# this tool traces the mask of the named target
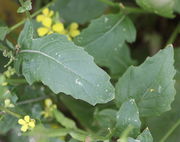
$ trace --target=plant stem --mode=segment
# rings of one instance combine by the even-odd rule
[[[54,0],[52,1],[42,8],[38,10],[31,15],[29,16],[32,18],[33,18],[39,14],[40,12],[41,14],[41,11],[45,8],[49,7],[56,1]],[[9,33],[11,32],[25,23],[26,19],[23,19],[23,20],[16,24],[10,28]]]
[[[10,84],[24,84],[28,82],[24,79],[7,79],[6,81]]]
[[[121,3],[116,3],[109,0],[98,0],[108,5],[113,7],[117,7],[121,9],[121,10],[126,12],[127,13],[133,13],[131,14],[135,13],[139,13],[137,14],[142,13],[140,14],[144,13],[148,13],[148,11],[146,11],[143,9],[137,7],[133,7],[125,6]]]
[[[2,107],[0,107],[0,111],[1,110],[17,118],[21,118],[21,115],[18,114],[6,108]]]
[[[26,104],[37,102],[43,100],[47,98],[47,96],[42,96],[44,97],[41,97],[33,99],[27,100],[20,102],[17,103],[17,105],[21,105]]]
[[[108,0],[98,0],[110,6],[115,7],[113,6],[118,7],[119,7],[119,4]]]
[[[170,130],[169,128],[169,130],[165,135],[163,138],[161,138],[160,142],[165,142],[167,139],[173,132],[180,124],[180,118],[171,128]]]
[[[180,23],[179,23],[174,30],[166,44],[166,45],[174,43],[174,41],[175,41],[177,36],[180,32]]]

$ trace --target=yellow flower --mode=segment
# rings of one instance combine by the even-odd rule
[[[47,20],[48,21],[44,21],[44,23],[42,23],[44,27],[41,27],[37,29],[37,32],[40,37],[44,36],[48,34],[54,33],[65,34],[67,33],[64,27],[63,23],[59,22],[54,24],[53,26],[52,23],[52,19],[51,22]]]
[[[54,12],[53,11],[48,9],[49,8],[45,8],[42,12],[42,14],[38,15],[36,18],[36,19],[38,22],[42,22],[47,18],[51,18],[53,16]]]
[[[43,112],[42,110],[42,115],[44,115],[44,118],[52,117],[53,115],[53,113],[52,113],[55,108],[56,110],[57,106],[54,104],[53,104],[52,100],[48,98],[48,100],[47,98],[44,102],[45,106],[45,110]]]
[[[80,33],[80,31],[78,29],[79,25],[76,23],[75,22],[71,23],[71,25],[69,27],[69,36],[73,38],[79,35]]]
[[[28,130],[32,130],[35,126],[35,120],[30,118],[30,117],[31,116],[27,115],[23,117],[25,118],[23,119],[19,119],[18,122],[21,126],[22,124],[21,130],[22,132],[26,132]]]
[[[59,22],[57,23],[52,26],[52,30],[55,32],[62,34],[66,34],[66,29],[65,31],[63,23]]]
[[[4,105],[6,108],[10,107],[8,108],[13,108],[14,106],[14,104],[12,104],[10,99],[5,99],[4,101]]]

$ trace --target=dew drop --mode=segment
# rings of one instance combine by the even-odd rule
[[[106,17],[104,17],[104,22],[107,23],[109,19]]]
[[[158,89],[158,93],[161,93],[162,89],[161,85],[159,85]]]
[[[115,48],[113,49],[116,51],[119,49]]]
[[[98,87],[101,85],[97,84],[97,88]]]
[[[81,86],[83,86],[82,82],[81,81],[80,82],[78,78],[77,80],[76,78],[75,83]]]
[[[124,33],[126,30],[126,28],[123,28]]]
[[[105,89],[105,92],[108,92],[108,89]]]
[[[132,104],[136,101],[134,99],[130,99],[130,103]]]

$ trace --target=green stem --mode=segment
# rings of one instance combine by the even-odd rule
[[[129,125],[124,131],[120,137],[120,139],[116,141],[121,142],[127,142],[127,138],[129,134],[133,129],[134,127],[131,125]]]
[[[17,105],[22,105],[26,104],[33,103],[40,101],[41,101],[47,98],[47,96],[42,96],[44,97],[41,97],[33,99],[27,100],[20,102],[17,103]]]
[[[117,3],[111,2],[113,1],[105,0],[98,0],[110,6],[115,7],[119,7],[119,4]]]
[[[24,84],[28,82],[24,79],[7,79],[6,81],[10,84],[14,84],[12,85],[17,84]]]
[[[38,15],[38,14],[42,12],[43,9],[49,7],[53,4],[55,0],[52,1],[42,8],[37,11],[31,15],[29,16],[32,18],[33,18]],[[23,19],[23,20],[16,24],[10,28],[9,33],[11,32],[25,23],[26,19]]]
[[[0,107],[0,111],[1,110],[17,118],[21,118],[21,115],[18,114],[6,108],[2,107]]]
[[[180,118],[171,128],[170,130],[169,128],[169,130],[165,135],[163,138],[161,138],[160,142],[165,142],[167,139],[173,132],[180,124]]]
[[[180,23],[179,23],[174,30],[166,44],[166,45],[174,43],[178,34],[180,33]]]
[[[135,14],[133,13],[139,13],[137,14],[142,13],[140,14],[144,13],[148,13],[148,11],[146,11],[143,9],[137,7],[133,7],[125,6],[121,3],[116,3],[109,0],[98,0],[108,5],[113,7],[117,7],[121,9],[123,13],[124,12],[129,13]]]
[[[134,7],[125,7],[124,10],[128,12],[126,13],[132,13],[132,14],[136,13],[139,14],[148,13],[148,11],[146,11],[140,8]]]

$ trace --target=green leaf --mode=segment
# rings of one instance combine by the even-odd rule
[[[137,141],[138,140],[142,142],[153,142],[153,138],[148,128],[147,128],[137,137]]]
[[[4,117],[3,115],[1,119],[0,117],[0,126],[1,130],[0,128],[0,134],[4,134],[8,132],[8,131],[16,126],[17,122],[17,118],[14,117],[9,115],[4,115]]]
[[[80,36],[79,36],[74,40],[77,45],[84,47],[85,50],[91,55],[95,58],[95,62],[100,65],[103,66],[108,67],[113,75],[119,75],[123,74],[126,69],[131,65],[134,63],[130,57],[129,49],[125,43],[125,41],[130,42],[131,42],[135,41],[136,35],[136,31],[134,26],[132,22],[127,16],[120,14],[111,14],[104,16],[92,21],[90,25],[84,30],[81,32]]]
[[[173,11],[175,0],[136,0],[137,4],[145,10],[151,12],[152,12],[161,16],[172,18],[174,17],[173,12]]]
[[[122,103],[130,98],[134,98],[135,99],[140,112],[140,115],[145,117],[154,115],[158,115],[162,113],[163,112],[170,110],[170,106],[173,100],[174,100],[175,90],[174,85],[175,81],[173,79],[175,74],[175,70],[173,65],[174,63],[174,57],[173,48],[170,44],[169,46],[162,50],[152,57],[146,59],[144,63],[137,67],[131,66],[119,80],[117,84],[116,85],[116,102],[119,107]]]
[[[152,133],[155,142],[156,141],[160,141],[160,140],[171,128],[179,119],[180,117],[180,111],[179,107],[180,101],[180,71],[180,48],[175,48],[174,52],[175,60],[175,68],[177,72],[175,77],[176,81],[176,86],[175,84],[176,92],[175,100],[172,104],[172,109],[169,111],[163,114],[159,117],[157,117],[149,118],[147,122],[148,122],[148,125]],[[177,127],[173,132],[168,138],[166,141],[169,142],[174,142],[179,141],[180,137],[179,132],[180,134],[180,127]]]
[[[86,128],[94,128],[92,127],[93,119],[94,107],[87,103],[83,101],[79,100],[77,100],[69,96],[61,95],[60,99],[62,100],[63,104],[65,104],[65,105],[76,119],[79,120],[80,124]]]
[[[4,27],[0,27],[0,40],[4,40],[6,36],[9,31],[9,28],[7,27],[2,26]]]
[[[129,134],[129,136],[137,136],[139,134],[140,130],[141,122],[139,118],[139,112],[136,104],[134,99],[131,99],[123,103],[118,112],[117,111],[116,119],[117,123],[116,124],[116,135],[120,136],[120,135],[130,124],[133,128],[133,129]]]
[[[17,11],[17,13],[23,13],[27,10],[23,7],[19,7]]]
[[[83,100],[93,105],[100,103],[106,103],[114,98],[114,88],[110,82],[110,77],[101,69],[93,62],[93,58],[86,53],[83,49],[75,45],[64,36],[59,34],[53,34],[46,36],[42,38],[35,39],[31,39],[32,33],[28,33],[31,28],[27,26],[30,23],[28,22],[24,29],[19,38],[19,46],[21,47],[21,51],[18,55],[16,62],[16,69],[18,70],[22,61],[22,72],[29,84],[38,81],[42,81],[45,85],[49,86],[52,91],[56,93],[63,92],[74,97],[74,98]],[[30,38],[32,41],[29,43]]]
[[[57,0],[54,5],[53,8],[55,10],[59,11],[60,14],[66,22],[77,22],[81,24],[83,24],[90,21],[90,20],[95,18],[101,15],[107,7],[107,5],[102,2],[101,2],[98,0]]]
[[[113,130],[116,123],[116,115],[117,111],[113,109],[104,109],[100,111],[95,111],[94,116],[94,125],[95,125],[99,127],[99,131],[105,135],[105,134],[109,133],[109,131]]]
[[[72,120],[64,116],[64,114],[57,110],[52,111],[54,112],[55,119],[63,126],[66,128],[77,128],[75,122]]]

